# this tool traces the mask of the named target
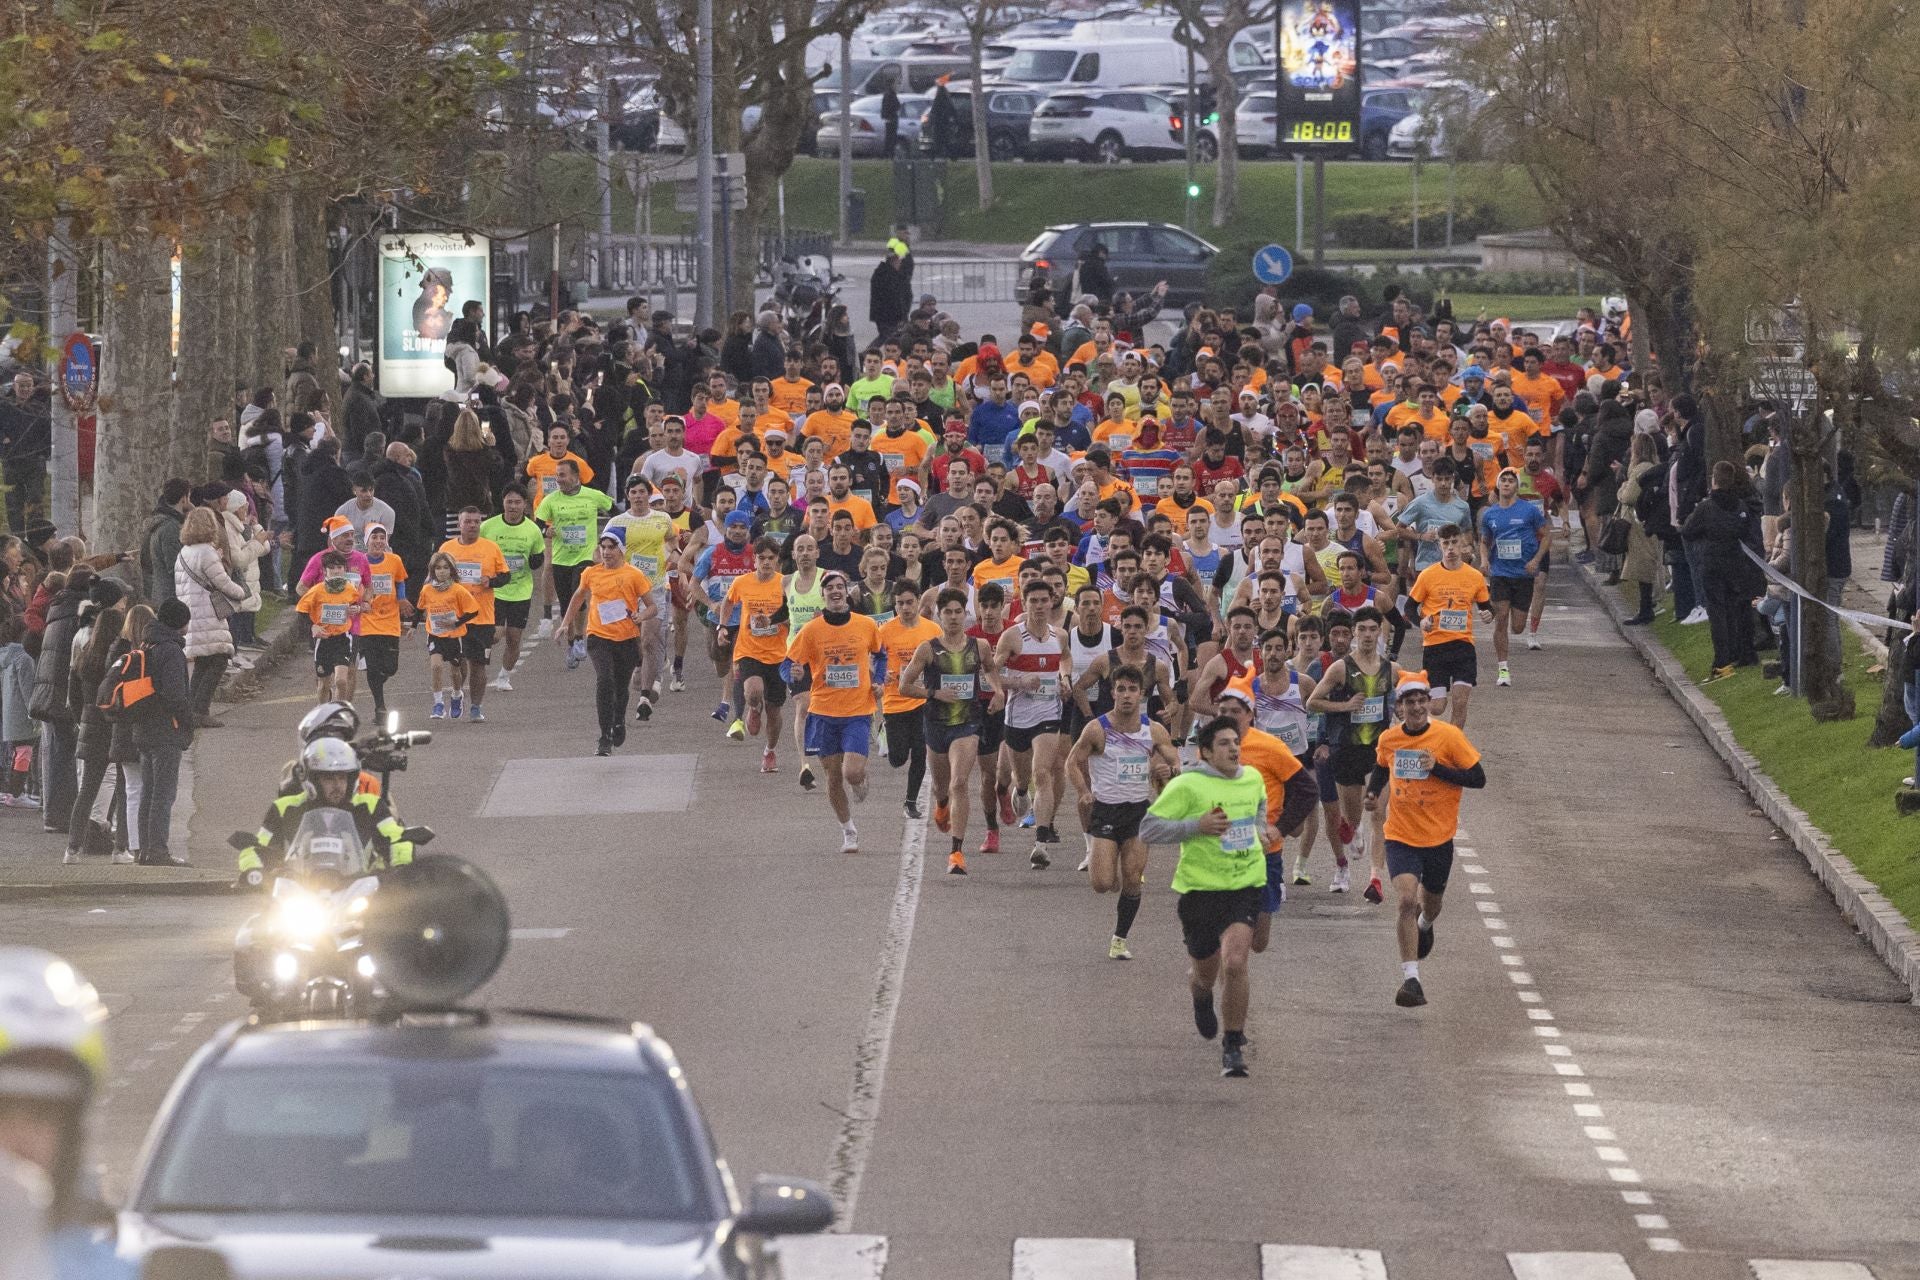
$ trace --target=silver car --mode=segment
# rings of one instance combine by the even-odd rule
[[[824,1187],[797,1179],[760,1178],[742,1203],[669,1046],[644,1026],[555,1015],[453,1013],[410,1016],[392,1024],[318,1023],[229,1026],[198,1053],[172,1088],[151,1129],[120,1225],[121,1249],[133,1257],[167,1245],[200,1244],[223,1254],[237,1280],[388,1280],[396,1276],[499,1280],[653,1280],[762,1280],[779,1274],[769,1238],[825,1230],[834,1209]]]
[[[850,106],[851,119],[852,155],[877,158],[883,155],[886,131],[881,112],[882,95],[867,95],[855,99]],[[895,154],[910,155],[916,148],[920,130],[920,119],[932,101],[929,94],[900,94],[900,112]],[[838,110],[823,112],[815,140],[818,155],[828,156],[838,155],[841,119]]]

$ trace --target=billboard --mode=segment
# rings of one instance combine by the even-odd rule
[[[467,301],[479,301],[490,315],[490,242],[486,237],[455,233],[415,233],[383,234],[379,240],[379,288],[377,360],[378,385],[384,396],[406,398],[433,397],[452,388],[455,379],[442,360],[448,331]]]
[[[1279,13],[1278,146],[1282,149],[1351,149],[1359,144],[1361,107],[1359,0],[1282,0]]]

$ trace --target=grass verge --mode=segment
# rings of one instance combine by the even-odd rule
[[[1843,678],[1855,695],[1857,714],[1854,720],[1816,723],[1804,700],[1771,694],[1777,683],[1754,669],[1742,669],[1732,678],[1703,686],[1703,691],[1721,709],[1739,744],[1859,871],[1877,886],[1910,923],[1920,923],[1920,818],[1901,818],[1891,798],[1915,764],[1913,754],[1896,749],[1870,750],[1864,747],[1884,685],[1879,675],[1868,673],[1872,663],[1850,631],[1845,633]],[[1711,642],[1707,625],[1682,626],[1665,616],[1650,629],[1696,682],[1710,670]]]

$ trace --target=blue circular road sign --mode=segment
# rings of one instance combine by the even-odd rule
[[[1270,244],[1257,251],[1252,258],[1253,273],[1258,281],[1264,284],[1281,284],[1290,276],[1292,269],[1292,259],[1288,250],[1277,244]]]

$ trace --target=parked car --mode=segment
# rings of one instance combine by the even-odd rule
[[[1404,89],[1389,89],[1362,93],[1362,158],[1370,160],[1386,160],[1389,155],[1389,141],[1392,128],[1417,108],[1417,91]]]
[[[1107,246],[1107,265],[1118,290],[1141,294],[1163,279],[1169,285],[1165,304],[1177,307],[1208,297],[1208,267],[1219,248],[1182,228],[1163,223],[1132,221],[1059,224],[1045,229],[1023,250],[1017,275],[1017,297],[1025,298],[1035,277],[1043,278],[1058,296],[1067,293],[1079,261],[1097,241]]]
[[[881,113],[882,94],[874,94],[854,99],[850,109],[851,119],[852,155],[878,158],[883,155],[886,129]],[[898,154],[911,154],[917,144],[921,119],[932,98],[926,94],[901,94],[899,98],[900,110],[896,148]],[[816,153],[822,155],[838,155],[841,118],[838,109],[823,113],[815,138]]]
[[[1111,164],[1130,159],[1180,154],[1184,145],[1176,142],[1171,123],[1171,108],[1164,98],[1136,90],[1060,91],[1049,96],[1037,107],[1030,126],[1028,152],[1035,157],[1077,158]]]
[[[1201,80],[1195,87],[1196,103],[1190,109],[1185,82],[1129,86],[1165,99],[1171,108],[1170,125],[1175,146],[1184,151],[1188,121],[1190,117],[1197,119],[1201,130],[1195,151],[1203,159],[1212,159],[1209,127],[1217,118],[1216,94],[1210,83]]]
[[[989,156],[996,160],[1016,159],[1027,153],[1031,121],[1042,98],[1040,94],[1024,89],[989,86],[986,91]],[[970,90],[955,91],[950,88],[949,93],[955,113],[957,135],[953,140],[951,155],[956,158],[974,156],[974,137],[970,115],[973,99]],[[921,112],[916,126],[922,151],[930,149],[928,126],[931,102],[929,97],[927,109]]]

